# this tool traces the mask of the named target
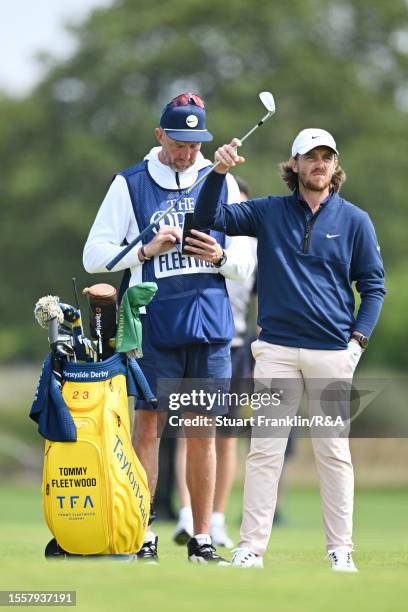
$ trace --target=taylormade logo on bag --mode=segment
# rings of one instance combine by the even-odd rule
[[[101,335],[102,329],[102,310],[99,306],[95,307],[95,328],[98,335]]]
[[[125,472],[131,486],[135,494],[136,499],[137,499],[143,520],[145,526],[148,518],[145,511],[144,506],[144,496],[140,491],[140,487],[132,470],[132,462],[128,460],[124,451],[123,446],[123,442],[119,436],[115,433],[116,441],[113,451],[119,463],[121,470]]]

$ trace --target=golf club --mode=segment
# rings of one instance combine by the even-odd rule
[[[210,173],[218,166],[220,162],[216,162],[208,168],[208,170],[177,198],[172,205],[165,210],[153,223],[149,224],[146,228],[106,265],[106,270],[111,271],[118,262],[139,242],[165,217],[176,207],[181,200],[191,193],[195,187],[205,180]],[[272,93],[264,91],[259,94],[259,97],[262,103],[267,110],[267,114],[240,139],[241,143],[242,143],[257,129],[264,124],[266,120],[270,118],[275,112],[275,103]]]
[[[62,361],[68,354],[65,342],[61,345],[59,333],[59,325],[63,323],[63,314],[59,305],[59,297],[48,295],[39,299],[35,305],[34,314],[37,321],[42,328],[48,329],[48,338],[52,356],[52,368],[60,387],[62,383]]]
[[[72,279],[75,299],[76,303],[76,309],[72,307],[73,308],[72,317],[73,318],[72,325],[72,331],[76,356],[79,361],[97,361],[97,352],[91,341],[88,340],[84,335],[82,323],[82,318],[80,309],[79,300],[76,282],[76,278],[74,276]]]
[[[105,283],[99,283],[83,289],[82,293],[88,297],[89,308],[90,312],[90,336],[97,342],[98,352],[98,360],[102,360],[111,357],[114,353],[117,324],[117,293],[114,287]]]

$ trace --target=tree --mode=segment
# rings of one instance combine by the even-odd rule
[[[408,91],[405,77],[408,59],[408,21],[405,0],[352,2],[347,0],[293,0],[290,5],[260,0],[255,5],[243,0],[206,1],[192,0],[168,0],[163,6],[146,1],[117,0],[112,7],[94,11],[88,20],[74,30],[79,48],[67,62],[49,60],[49,71],[40,85],[25,99],[19,102],[4,98],[0,102],[4,122],[0,130],[0,149],[3,161],[1,189],[4,206],[2,258],[8,260],[12,252],[13,270],[0,303],[9,325],[1,337],[3,359],[14,355],[30,357],[44,352],[45,340],[31,319],[32,305],[41,294],[52,292],[72,302],[70,279],[75,274],[81,286],[103,279],[88,276],[82,271],[81,254],[86,235],[114,171],[139,161],[154,144],[153,131],[164,103],[182,90],[198,91],[206,99],[209,125],[216,141],[205,148],[210,156],[216,145],[242,133],[260,117],[263,111],[256,95],[264,89],[274,92],[278,114],[244,146],[248,164],[241,170],[257,194],[285,191],[276,169],[277,163],[288,157],[290,144],[298,131],[307,126],[322,126],[335,134],[344,166],[349,176],[343,194],[369,211],[377,228],[387,268],[407,259],[407,243],[405,236],[407,213],[401,206],[406,193],[402,152],[408,137]],[[117,283],[119,278],[109,275],[104,280]]]

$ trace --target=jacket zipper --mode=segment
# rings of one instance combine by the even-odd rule
[[[303,253],[306,254],[310,251],[309,250],[311,235],[313,227],[321,210],[321,208],[308,220],[306,216],[306,221],[305,232],[303,242]]]

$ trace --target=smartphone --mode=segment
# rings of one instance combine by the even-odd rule
[[[210,234],[210,230],[201,228],[197,226],[194,222],[194,212],[186,212],[184,218],[183,232],[182,239],[182,253],[188,255],[192,254],[185,250],[185,246],[188,246],[188,243],[185,242],[185,238],[190,237],[195,238],[191,233],[191,229],[195,229],[207,234]]]

